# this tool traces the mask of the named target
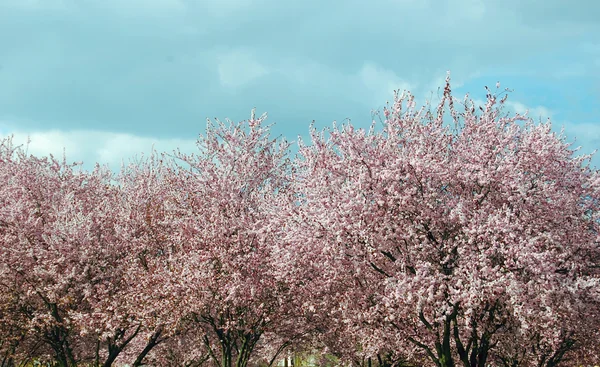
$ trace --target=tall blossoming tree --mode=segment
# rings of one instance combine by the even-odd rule
[[[27,337],[35,340],[34,344],[43,344],[45,348],[37,348],[43,356],[46,351],[55,361],[67,367],[84,359],[88,339],[78,336],[77,314],[86,310],[86,296],[96,282],[102,282],[104,277],[99,267],[119,264],[117,256],[97,256],[114,245],[110,231],[104,231],[111,226],[110,220],[111,190],[107,189],[111,173],[98,168],[92,173],[78,171],[71,166],[52,158],[39,158],[27,155],[23,149],[13,147],[8,138],[2,145],[2,160],[0,164],[0,195],[2,202],[0,209],[0,233],[2,244],[0,251],[0,268],[3,291],[9,293],[16,302],[9,317],[27,322],[22,326],[28,331]]]
[[[181,287],[169,293],[177,298],[187,323],[191,322],[201,331],[203,346],[212,361],[221,366],[246,366],[257,348],[274,352],[266,361],[274,364],[275,358],[298,334],[292,332],[298,327],[294,323],[295,309],[290,306],[293,297],[284,277],[279,276],[278,238],[269,218],[276,202],[285,198],[283,194],[289,185],[287,176],[289,170],[288,143],[269,137],[269,128],[263,125],[266,114],[256,119],[253,114],[252,119],[240,123],[209,121],[206,133],[198,139],[199,154],[176,153],[177,164],[171,167],[171,174],[165,176],[164,182],[172,189],[170,195],[160,199],[162,203],[169,202],[165,217],[172,229],[169,233],[161,232],[165,237],[164,255],[172,259],[168,268],[161,268]],[[266,349],[263,340],[270,340],[280,345]]]
[[[85,363],[100,366],[111,366],[132,341],[151,335],[137,353],[152,342],[153,329],[148,330],[148,318],[134,296],[140,295],[130,277],[139,266],[135,261],[131,238],[139,237],[137,228],[130,225],[131,212],[125,204],[124,196],[128,193],[115,184],[114,176],[108,169],[99,167],[90,172],[81,171],[52,157],[38,158],[30,155],[7,139],[2,142],[0,153],[0,275],[3,327],[9,329],[12,335],[7,341],[6,360],[21,362],[34,358],[51,360],[65,367]],[[144,294],[152,294],[153,290],[146,285]]]
[[[588,166],[589,156],[577,156],[563,136],[552,132],[550,123],[536,123],[521,115],[508,116],[502,113],[503,100],[489,92],[486,105],[477,109],[466,96],[463,113],[456,110],[448,78],[441,101],[436,110],[414,108],[414,98],[409,95],[396,96],[393,107],[384,109],[385,119],[382,131],[354,129],[351,124],[333,128],[327,136],[312,129],[312,145],[301,147],[296,184],[298,203],[289,213],[287,240],[294,243],[292,257],[298,263],[305,261],[320,277],[311,279],[310,291],[347,286],[321,307],[341,317],[340,327],[352,331],[351,325],[385,332],[386,338],[361,336],[363,353],[371,355],[391,344],[408,359],[428,358],[430,365],[445,366],[525,365],[554,366],[575,364],[579,356],[593,356],[600,323],[599,292],[599,223],[600,175]],[[515,340],[524,341],[518,346],[513,345]]]

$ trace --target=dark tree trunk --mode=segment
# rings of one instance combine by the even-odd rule
[[[162,328],[158,328],[153,334],[150,338],[144,349],[142,351],[138,356],[132,365],[132,367],[137,367],[142,366],[142,364],[143,360],[152,349],[166,339],[160,339],[162,332]]]

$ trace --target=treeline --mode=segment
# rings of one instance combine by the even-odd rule
[[[598,360],[600,320],[599,172],[589,167],[590,156],[577,156],[574,149],[546,123],[535,123],[524,116],[503,113],[504,98],[490,92],[485,107],[453,99],[448,80],[439,106],[416,109],[412,95],[397,95],[394,103],[383,110],[384,120],[367,131],[348,124],[319,132],[311,126],[311,142],[298,142],[298,155],[291,156],[288,142],[271,138],[263,116],[238,123],[210,121],[198,141],[198,154],[154,154],[115,173],[100,165],[90,172],[52,157],[34,157],[8,139],[0,141],[0,366],[24,366],[34,362],[65,366],[273,366],[291,352],[311,352],[324,363],[363,366],[587,366]]]

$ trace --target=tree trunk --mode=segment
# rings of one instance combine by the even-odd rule
[[[159,328],[159,329],[155,331],[148,342],[145,347],[142,351],[138,356],[132,365],[132,367],[138,367],[142,365],[143,360],[152,349],[153,348],[164,340],[165,339],[160,339],[160,337],[162,333],[162,329]]]

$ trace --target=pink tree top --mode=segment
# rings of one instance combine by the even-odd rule
[[[294,329],[295,310],[289,306],[290,288],[279,272],[277,248],[278,238],[270,220],[271,212],[277,201],[282,199],[288,183],[289,160],[287,156],[288,144],[278,139],[270,139],[268,127],[263,126],[265,116],[240,123],[209,122],[206,134],[198,139],[199,154],[175,153],[178,163],[170,168],[161,179],[163,193],[156,196],[155,205],[162,207],[161,222],[168,230],[158,230],[163,246],[152,251],[160,250],[161,257],[154,256],[155,270],[171,288],[162,290],[163,294],[174,297],[185,320],[200,329],[204,335],[202,347],[216,363],[225,366],[236,365],[245,366],[262,340],[266,338],[280,344],[270,349],[276,354],[301,332]]]
[[[340,325],[359,325],[395,333],[398,351],[410,346],[408,356],[425,355],[437,366],[516,359],[541,361],[541,365],[564,363],[578,350],[591,350],[597,327],[583,321],[598,322],[599,290],[598,203],[600,184],[598,172],[588,167],[589,156],[577,156],[561,135],[554,134],[549,123],[536,124],[521,115],[503,116],[495,95],[488,94],[488,101],[478,114],[467,97],[463,114],[455,110],[448,80],[443,97],[436,111],[415,110],[411,95],[397,96],[393,108],[383,110],[386,118],[382,131],[355,130],[350,124],[329,131],[328,138],[312,129],[312,146],[301,146],[296,184],[300,200],[290,216],[288,240],[294,243],[301,259],[305,255],[323,276],[315,284],[315,290],[346,285],[347,291],[336,293],[337,303],[329,302],[328,312],[340,313],[346,320]],[[516,355],[507,356],[505,347],[518,335],[535,342],[525,343]],[[450,108],[450,121],[443,119],[446,102]],[[376,339],[364,338],[366,342],[378,350]]]

